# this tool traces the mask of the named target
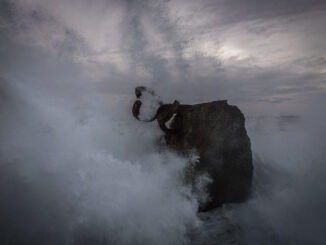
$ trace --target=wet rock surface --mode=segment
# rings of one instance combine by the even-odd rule
[[[192,174],[189,178],[194,179],[200,175],[207,174],[212,181],[206,185],[206,190],[209,195],[209,199],[200,204],[200,211],[206,211],[220,206],[224,203],[237,202],[243,201],[249,196],[252,180],[252,174],[253,170],[251,146],[250,141],[245,128],[245,118],[241,111],[235,106],[229,105],[226,100],[192,105],[181,105],[178,113],[172,121],[170,127],[176,129],[178,133],[165,135],[167,145],[181,154],[188,154],[190,150],[195,150],[199,156],[199,163],[195,165]]]

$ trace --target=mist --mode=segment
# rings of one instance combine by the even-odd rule
[[[9,111],[1,122],[2,138],[1,165],[2,169],[1,202],[1,224],[2,236],[1,241],[10,244],[32,243],[37,244],[83,244],[87,243],[128,244],[164,244],[185,242],[187,229],[198,225],[199,221],[196,215],[198,206],[196,200],[191,196],[190,191],[182,182],[183,170],[187,161],[172,153],[156,149],[155,142],[158,132],[153,128],[142,128],[133,122],[131,117],[119,122],[119,117],[114,121],[95,112],[90,119],[84,118],[85,109],[81,112],[75,109],[69,109],[67,100],[64,104],[54,98],[35,96],[26,88],[19,90],[12,85],[6,84],[3,105]]]
[[[326,220],[326,185],[325,74],[325,4],[321,1],[283,1],[278,4],[252,1],[231,1],[227,4],[223,1],[123,1],[116,3],[109,1],[41,1],[33,0],[12,2],[4,0],[0,4],[0,244],[324,244]],[[131,109],[135,98],[134,87],[144,85],[155,90],[161,100],[168,103],[176,99],[185,105],[227,99],[229,104],[238,106],[245,115],[247,132],[251,140],[254,162],[254,181],[250,198],[242,204],[227,204],[208,213],[198,213],[198,202],[205,197],[205,188],[195,195],[184,182],[184,170],[190,160],[196,164],[196,154],[190,159],[177,155],[164,145],[163,134],[156,123],[141,123],[132,117]],[[147,97],[142,117],[151,117],[157,105]]]

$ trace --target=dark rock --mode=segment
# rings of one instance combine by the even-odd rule
[[[219,206],[225,203],[244,201],[248,196],[251,187],[253,167],[252,162],[252,156],[250,140],[245,129],[245,120],[241,111],[235,106],[228,105],[227,100],[193,105],[181,105],[178,113],[174,118],[170,126],[177,129],[178,134],[170,134],[165,136],[167,144],[178,152],[186,155],[191,149],[195,149],[199,155],[199,163],[195,165],[192,178],[205,173],[211,178],[212,182],[207,184],[207,191],[210,199],[200,204],[200,211],[206,211]]]

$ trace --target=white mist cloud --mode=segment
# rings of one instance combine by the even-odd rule
[[[6,92],[3,103],[8,112],[6,119],[1,121],[2,135],[1,165],[3,180],[1,188],[1,212],[4,216],[0,224],[7,240],[12,242],[33,241],[33,236],[38,237],[36,243],[47,243],[77,244],[87,241],[105,241],[109,244],[154,244],[182,244],[188,240],[186,234],[190,228],[198,226],[199,222],[196,214],[198,205],[189,188],[183,182],[183,173],[187,160],[165,150],[158,151],[155,146],[156,128],[145,128],[133,123],[129,117],[127,121],[113,120],[103,116],[104,112],[92,112],[92,116],[88,121],[84,121],[84,114],[80,114],[71,104],[75,99],[67,98],[63,104],[53,93],[53,97],[35,96],[35,92],[21,84],[19,89],[14,85],[8,85],[4,88]],[[80,83],[73,86],[78,90]],[[88,112],[85,106],[82,112]]]

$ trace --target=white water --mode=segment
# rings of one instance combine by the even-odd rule
[[[324,139],[319,121],[303,119],[287,124],[277,117],[247,118],[248,133],[251,138],[254,155],[254,172],[253,195],[247,203],[226,206],[210,213],[197,215],[197,201],[182,182],[182,174],[187,160],[179,157],[158,145],[162,135],[155,124],[145,124],[134,121],[130,112],[131,101],[108,112],[99,104],[77,107],[81,104],[63,93],[63,100],[31,90],[22,84],[2,83],[2,117],[0,209],[1,244],[51,244],[323,244],[324,236],[323,228],[326,224],[325,204],[325,166]]]
[[[161,132],[154,126],[148,127],[135,123],[129,112],[130,108],[125,108],[128,112],[124,122],[120,117],[114,120],[104,116],[104,111],[99,112],[87,110],[78,111],[71,100],[64,95],[65,103],[61,103],[54,97],[43,97],[21,85],[18,86],[3,84],[3,110],[5,117],[2,118],[1,166],[0,206],[2,235],[0,236],[1,244],[23,244],[81,244],[180,244],[187,243],[187,230],[200,224],[196,212],[198,203],[190,194],[189,190],[182,182],[183,170],[187,161],[172,153],[157,148],[156,141]]]

